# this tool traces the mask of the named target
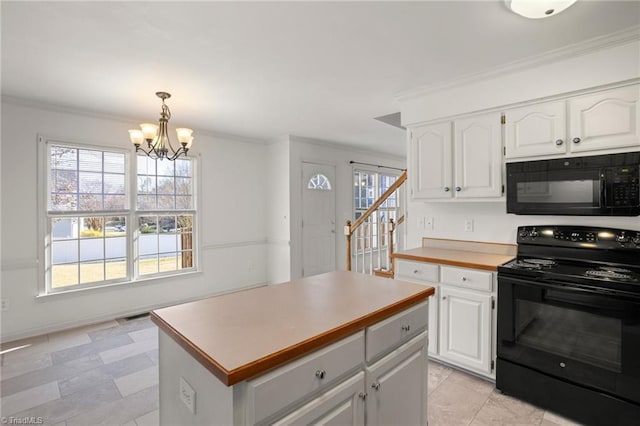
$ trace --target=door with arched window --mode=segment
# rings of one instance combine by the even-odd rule
[[[336,266],[335,251],[336,214],[335,207],[335,170],[334,166],[303,162],[302,167],[302,271],[303,276],[309,276],[327,272],[334,271]]]

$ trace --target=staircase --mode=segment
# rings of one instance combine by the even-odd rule
[[[407,179],[407,174],[405,170],[398,178],[362,215],[353,221],[347,220],[344,231],[346,237],[347,253],[346,265],[347,270],[390,278],[394,277],[392,255],[397,248],[401,246],[401,234],[396,232],[396,227],[403,223],[405,218],[404,203],[405,190],[403,185]]]

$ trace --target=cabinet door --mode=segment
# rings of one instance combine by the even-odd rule
[[[299,408],[280,420],[272,424],[277,425],[306,425],[310,424],[321,425],[364,425],[364,409],[365,401],[362,397],[365,390],[365,374],[361,371],[351,378]]]
[[[556,101],[527,106],[506,111],[505,116],[505,146],[507,159],[545,155],[562,154],[566,153],[567,148],[566,133],[566,101]]]
[[[635,85],[574,98],[569,101],[570,121],[570,151],[579,152],[628,147],[640,147],[640,112],[639,108],[640,86]]]
[[[440,356],[456,364],[484,373],[490,373],[491,349],[490,341],[491,337],[491,296],[463,290],[452,289],[445,286],[440,286]]]
[[[433,125],[418,127],[411,130],[411,145],[410,149],[411,163],[409,174],[413,199],[446,199],[452,197],[452,157],[451,134],[451,123],[447,122]]]
[[[424,332],[371,366],[367,367],[366,390],[368,394],[366,402],[366,420],[368,425],[392,425],[403,426],[425,425],[427,421],[427,368],[426,345],[427,333]]]
[[[496,112],[454,121],[455,194],[455,198],[471,198],[500,197],[502,193],[502,161],[501,115]]]

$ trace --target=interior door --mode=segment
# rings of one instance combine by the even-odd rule
[[[336,269],[335,246],[335,237],[336,227],[335,218],[336,214],[335,203],[335,166],[304,162],[302,166],[302,260],[303,267],[302,276],[309,276],[332,271]]]

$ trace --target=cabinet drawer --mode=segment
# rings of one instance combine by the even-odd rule
[[[247,382],[247,402],[248,418],[253,417],[253,423],[261,421],[283,409],[293,403],[324,387],[351,370],[363,364],[364,338],[364,332],[361,331],[353,335],[255,379]]]
[[[417,334],[426,327],[428,320],[428,300],[409,309],[371,326],[366,329],[366,360],[369,362]]]
[[[439,265],[430,263],[409,261],[407,260],[396,260],[396,276],[400,279],[415,280],[429,282],[439,282]]]
[[[441,282],[444,284],[449,284],[461,287],[489,292],[492,291],[493,274],[490,272],[444,266],[443,266],[441,271],[442,277]]]

